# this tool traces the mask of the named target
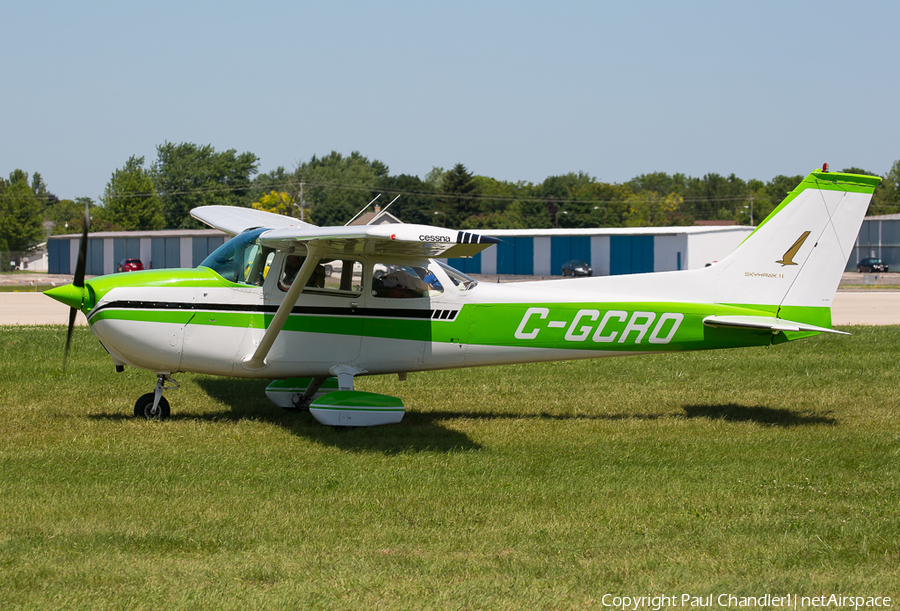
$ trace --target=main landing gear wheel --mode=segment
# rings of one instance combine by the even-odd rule
[[[160,397],[159,402],[155,410],[153,406],[154,402],[154,393],[143,394],[136,402],[134,408],[134,415],[137,417],[142,417],[148,420],[162,420],[168,418],[170,414],[170,407],[168,402],[164,397]]]

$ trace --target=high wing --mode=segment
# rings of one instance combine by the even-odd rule
[[[192,209],[191,216],[213,227],[229,233],[236,234],[249,229],[267,227],[272,229],[261,234],[258,241],[263,245],[279,249],[288,249],[315,241],[326,250],[329,256],[358,254],[457,258],[473,256],[492,245],[498,243],[498,239],[467,232],[422,225],[407,224],[319,227],[285,216],[252,209],[226,206],[206,206]]]
[[[286,216],[255,209],[232,206],[213,205],[195,208],[190,211],[192,217],[216,229],[235,235],[247,230],[265,227],[281,229],[296,228],[315,228],[314,225]]]
[[[385,224],[381,225],[349,226],[317,228],[303,228],[295,227],[271,230],[260,235],[260,243],[266,246],[282,249],[314,240],[327,248],[329,255],[358,254],[433,257],[472,257],[500,240],[472,233],[429,226],[408,224]]]

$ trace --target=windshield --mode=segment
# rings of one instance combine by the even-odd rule
[[[268,229],[262,228],[240,234],[217,249],[206,258],[200,265],[212,269],[225,279],[237,283],[261,286],[274,253],[273,249],[260,246],[257,242],[258,236]]]
[[[438,263],[444,271],[450,278],[456,288],[462,292],[469,290],[477,286],[478,282],[474,279],[463,273],[439,261]]]

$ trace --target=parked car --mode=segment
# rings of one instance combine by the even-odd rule
[[[562,265],[562,275],[575,277],[580,276],[587,277],[592,276],[592,267],[585,262],[580,260],[571,260]]]
[[[140,271],[144,269],[143,265],[140,259],[134,258],[127,258],[122,260],[119,264],[117,268],[117,272],[121,272]]]
[[[869,273],[876,272],[888,272],[888,265],[883,263],[882,259],[874,258],[867,258],[860,261],[857,266],[857,271]]]

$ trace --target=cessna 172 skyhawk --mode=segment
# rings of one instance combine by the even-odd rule
[[[400,422],[405,409],[400,399],[352,390],[355,376],[478,366],[775,344],[832,330],[830,306],[879,177],[827,172],[827,166],[807,176],[732,254],[712,266],[696,270],[507,284],[479,283],[433,258],[472,256],[499,240],[470,233],[420,225],[317,227],[292,218],[244,208],[211,206],[193,209],[192,217],[235,236],[194,269],[170,269],[116,274],[85,280],[82,262],[74,283],[46,293],[73,308],[81,310],[118,370],[129,364],[157,374],[156,389],[137,400],[135,414],[149,418],[166,418],[170,409],[162,393],[178,371],[275,380],[266,393],[282,406],[307,407],[321,423],[360,426]]]

